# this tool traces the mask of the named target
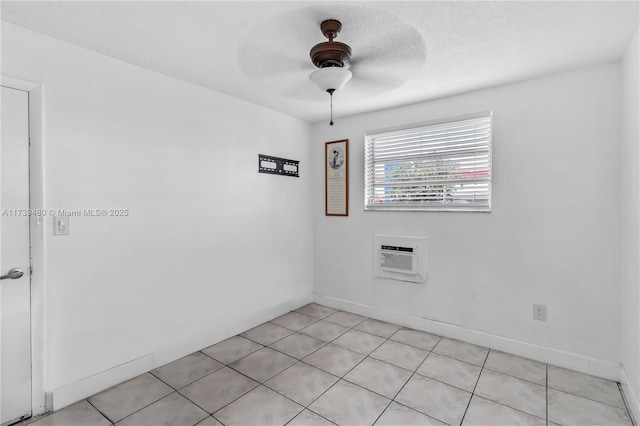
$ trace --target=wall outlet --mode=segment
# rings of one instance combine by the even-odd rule
[[[542,321],[546,321],[547,317],[547,309],[546,305],[540,304],[534,304],[533,307],[533,319],[536,320]]]

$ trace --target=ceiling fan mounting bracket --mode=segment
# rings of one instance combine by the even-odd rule
[[[333,41],[337,36],[340,32],[342,28],[342,25],[340,21],[332,19],[329,19],[322,22],[320,28],[325,37],[329,39],[329,41]]]

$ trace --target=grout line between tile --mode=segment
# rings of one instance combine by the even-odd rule
[[[315,411],[308,409],[310,408],[305,407],[304,409],[293,418],[286,423],[285,424],[284,426],[289,425],[292,421],[306,410],[326,420],[330,423],[335,425],[337,424],[333,422],[320,414],[315,412]]]
[[[484,396],[480,396],[480,395],[474,393],[473,396],[475,396],[479,398],[487,400],[494,403],[508,408],[512,410],[517,411],[524,414],[528,416],[531,416],[544,421],[545,419],[541,417],[511,406],[507,405],[503,403]]]
[[[488,350],[481,368],[480,374],[479,374],[477,380],[476,378],[476,383],[472,392],[471,391],[471,396],[468,403],[466,408],[460,421],[461,426],[463,422],[468,410],[474,395],[481,376],[486,364],[490,351],[491,350]]]
[[[387,361],[372,357],[369,355],[365,355],[365,359],[363,359],[363,362],[367,358],[369,358],[374,361],[381,362],[386,364],[409,372],[414,373],[417,371],[409,369],[402,367]],[[430,353],[430,352],[425,356],[425,360],[427,358]],[[422,364],[423,360],[418,367]]]
[[[372,426],[376,424],[378,421],[384,414],[388,409],[393,402],[394,402],[393,398],[382,411],[377,417],[372,424]]]
[[[623,395],[622,386],[618,381],[617,386],[618,384],[618,389],[620,393],[628,415],[631,421],[632,425],[633,426],[637,426],[636,422],[634,420],[633,416],[631,415],[631,411],[624,394]]]
[[[450,387],[463,391],[467,393],[472,393],[473,395],[473,392],[459,387],[443,381],[439,379],[428,376],[425,375],[416,371],[415,374],[416,374],[421,377],[425,378],[429,380],[444,384]],[[476,383],[477,383],[478,379],[477,378]],[[478,377],[479,378],[480,374]]]
[[[434,335],[430,333],[420,331],[420,330],[409,329],[409,328],[404,327],[402,328],[397,330],[393,335],[389,337],[389,341],[390,340],[394,342],[403,344],[422,350],[427,351],[431,353],[433,350],[435,348],[442,338],[441,336]],[[433,336],[438,337],[438,339],[431,349],[426,349],[422,347],[416,346],[409,343],[404,342],[392,339],[392,338],[397,332],[403,330],[409,330],[418,331],[422,333],[429,334]],[[442,355],[445,356],[447,355]],[[465,362],[467,361],[462,361]]]
[[[412,372],[411,376],[409,378],[395,394],[390,400],[388,404],[378,416],[373,424],[375,424],[389,407],[395,400],[399,394],[409,382],[413,377],[416,373],[416,372],[424,362],[432,351],[428,351],[424,358],[417,366]],[[372,353],[391,339],[391,337],[397,333],[398,329],[393,333],[373,351],[367,356],[362,360],[369,358]],[[397,342],[393,341],[396,343],[403,343],[401,342]],[[378,361],[384,362],[386,361],[379,360]],[[376,359],[375,357],[370,359]],[[395,364],[387,363],[393,365]],[[412,370],[404,369],[410,371]],[[372,392],[374,391],[368,390]]]
[[[297,312],[293,311],[289,311],[289,312],[273,319],[267,322],[287,329],[295,332],[299,332],[300,330],[309,326],[317,322],[323,320],[312,316],[307,315]],[[285,315],[292,313],[293,312],[303,316],[316,320],[312,323],[308,324],[297,330],[292,329],[283,325],[273,322],[273,320]]]
[[[546,387],[549,389],[551,389],[557,392],[559,392],[571,395],[580,398],[584,399],[611,407],[616,409],[621,410],[627,411],[628,414],[630,414],[625,402],[625,406],[624,408],[601,401],[582,395],[581,395],[561,389],[556,388],[548,386]],[[624,397],[623,399],[623,404],[624,402]],[[617,381],[616,384],[618,385]]]
[[[545,385],[525,379],[521,377],[515,376],[515,375],[493,369],[487,367],[483,367],[483,369],[487,369],[489,371],[500,374],[504,375],[524,381],[535,385],[547,387]],[[545,363],[545,367],[546,369],[546,365]]]
[[[221,425],[226,426],[226,424],[221,421],[212,414],[210,414],[211,417],[221,424]]]
[[[158,380],[167,385],[173,390],[172,392],[136,410],[132,412],[118,421],[111,421],[106,415],[101,412],[106,418],[114,424],[120,422],[125,419],[150,406],[174,393],[178,392],[172,387],[163,381],[159,379]],[[94,406],[94,408],[98,409],[98,408]],[[90,403],[92,406],[94,405]]]
[[[203,419],[194,424],[193,426],[197,426],[199,425],[208,419],[214,417],[209,413],[207,411],[207,416]],[[215,420],[217,421],[218,420],[214,418],[214,420]],[[206,413],[206,410],[205,411]]]
[[[548,366],[549,365],[545,364],[545,401],[546,417],[545,421],[547,426],[549,425],[549,403],[548,399],[549,399],[548,395],[549,391],[548,382]]]
[[[141,411],[162,400],[174,394],[177,394],[204,411],[208,415],[206,416],[210,416],[210,413],[206,410],[199,406],[185,396],[181,394],[174,388],[171,388],[175,390],[174,391],[156,401],[141,408],[140,409],[133,412],[125,417],[121,419],[117,422],[113,422],[114,425],[128,418]],[[198,421],[198,423],[206,419],[206,417],[203,419]],[[164,383],[168,385],[165,381]]]
[[[203,410],[208,413],[212,416],[214,416],[214,413],[219,411],[231,404],[237,400],[255,389],[261,385],[260,383],[241,373],[236,371],[237,370],[232,370],[242,375],[257,383],[258,383],[258,385],[254,387],[243,393],[228,403],[223,406],[219,408],[214,412],[209,412],[208,410],[201,406],[196,402],[187,397],[186,395],[180,394],[188,400],[196,405]],[[215,419],[219,421],[217,418]]]
[[[408,409],[416,412],[429,418],[444,424],[448,425],[450,424],[442,420],[440,420],[432,416],[422,412],[418,410],[400,402],[394,399],[392,402],[396,402],[395,403],[404,407]]]
[[[225,367],[226,367],[226,365],[210,357],[207,357],[217,362],[218,362],[223,366],[194,380],[181,387],[177,387],[173,386],[152,372],[153,370],[148,372],[152,375],[157,379],[169,386],[176,391],[178,391],[194,383],[199,380],[208,376],[220,370]],[[205,355],[206,357],[206,354],[202,354]]]
[[[109,422],[112,424],[115,424],[115,422],[111,421],[112,420],[108,417],[93,404],[89,401],[89,398],[85,398],[85,400],[90,405],[101,415]],[[51,414],[55,413],[53,412],[49,413]]]
[[[287,328],[280,326],[276,324],[272,324],[274,325],[285,329],[286,330],[292,332],[280,338],[276,339],[276,340],[265,345],[265,344],[252,339],[250,337],[239,334],[237,336],[245,338],[255,343],[263,346],[264,347],[268,347],[268,346],[280,341],[287,337],[288,337],[293,334],[298,333]]]
[[[262,347],[245,355],[235,360],[228,363],[225,363],[214,358],[208,355],[209,357],[218,362],[219,362],[225,366],[229,366],[231,364],[259,351],[260,350],[261,350],[268,346],[261,345]],[[251,341],[252,342],[257,344],[257,342]],[[251,339],[246,339],[249,340]]]
[[[329,322],[333,324],[340,325],[347,328],[352,329],[358,326],[363,322],[367,320],[366,319],[358,322],[358,323],[353,326],[349,326],[344,324],[333,322],[326,319],[324,319],[324,321]],[[345,312],[343,311],[337,311],[340,312]]]

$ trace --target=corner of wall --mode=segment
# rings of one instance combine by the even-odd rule
[[[620,382],[622,389],[622,394],[626,405],[633,418],[634,424],[638,424],[638,421],[640,421],[640,399],[634,390],[625,371],[624,366],[620,366]]]
[[[620,295],[621,327],[620,381],[627,404],[636,421],[640,421],[640,212],[640,140],[640,129],[638,118],[640,111],[640,86],[639,82],[640,66],[640,27],[631,38],[622,60],[622,123],[620,159],[620,222],[624,231],[620,237],[621,265],[621,291]]]
[[[302,295],[258,311],[240,315],[230,322],[212,327],[208,332],[198,336],[193,336],[180,343],[154,352],[53,390],[47,393],[50,397],[50,402],[47,408],[57,410],[130,379],[176,360],[189,354],[217,343],[300,307],[313,301],[313,294]]]

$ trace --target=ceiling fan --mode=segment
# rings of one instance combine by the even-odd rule
[[[323,3],[300,8],[265,19],[262,24],[247,32],[238,49],[238,63],[244,73],[263,87],[265,91],[277,97],[283,102],[293,99],[303,108],[319,99],[329,89],[340,92],[339,100],[347,106],[364,102],[375,97],[384,96],[397,89],[423,71],[427,51],[424,37],[416,28],[401,17],[380,9],[375,2],[343,2],[336,4],[329,6]],[[330,74],[334,80],[328,87],[324,77]]]
[[[334,92],[341,89],[351,78],[352,74],[348,67],[352,52],[350,46],[344,43],[335,41],[334,40],[343,27],[340,21],[333,19],[329,19],[322,22],[320,26],[322,32],[329,41],[320,43],[313,46],[310,52],[310,56],[313,63],[318,69],[312,72],[309,78],[323,90],[329,93],[331,101],[331,118],[329,124],[333,126],[332,101]]]

